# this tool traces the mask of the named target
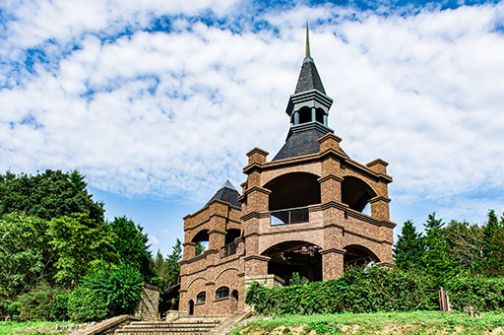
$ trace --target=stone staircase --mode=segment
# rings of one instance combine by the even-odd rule
[[[135,321],[128,324],[119,329],[115,330],[114,334],[117,335],[202,335],[208,333],[218,327],[223,322],[225,318],[203,318],[191,317],[189,318],[180,318],[173,321]]]

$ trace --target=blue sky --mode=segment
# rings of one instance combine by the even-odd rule
[[[483,222],[489,208],[504,211],[504,40],[504,2],[499,1],[263,1],[209,0],[192,1],[74,0],[0,2],[0,171],[34,172],[48,168],[82,171],[95,198],[105,202],[108,218],[125,214],[140,223],[151,237],[152,249],[168,252],[175,239],[182,236],[182,217],[199,209],[228,178],[237,186],[244,180],[245,153],[257,145],[274,155],[281,147],[288,129],[288,118],[284,112],[288,96],[293,92],[303,55],[304,21],[310,20],[312,53],[329,96],[334,99],[328,123],[343,139],[342,146],[351,157],[364,163],[380,157],[388,161],[394,183],[390,186],[392,219],[399,224],[410,218],[420,227],[429,212],[436,211],[442,218]]]

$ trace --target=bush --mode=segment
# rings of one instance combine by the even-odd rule
[[[495,277],[491,278],[479,277],[473,278],[457,278],[448,282],[446,289],[449,295],[454,308],[460,310],[467,306],[471,306],[481,311],[500,310],[504,310],[504,277]]]
[[[6,299],[0,301],[0,321],[5,320],[18,321],[19,319],[19,303],[16,301]]]
[[[124,265],[122,265],[117,268],[109,271],[101,270],[86,276],[81,284],[72,292],[69,302],[69,313],[72,320],[80,322],[85,321],[97,320],[121,314],[129,314],[133,313],[140,298],[143,284],[143,278],[137,269]]]
[[[49,287],[47,284],[41,284],[30,291],[26,293],[19,295],[17,299],[19,312],[19,319],[22,321],[33,321],[37,320],[42,321],[62,321],[68,319],[67,307],[68,297],[68,292],[64,290]]]
[[[277,287],[269,289],[255,283],[247,290],[246,302],[254,307],[257,312],[264,314],[303,314],[353,312],[359,313],[385,311],[408,311],[420,309],[428,310],[437,308],[437,292],[432,286],[432,281],[426,277],[398,270],[386,269],[374,267],[367,269],[350,269],[346,271],[344,276],[336,280],[320,282],[315,282],[300,286]]]

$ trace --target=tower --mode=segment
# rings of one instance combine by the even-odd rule
[[[184,218],[184,258],[181,264],[180,312],[192,315],[225,315],[245,310],[244,297],[248,283],[255,281],[268,285],[288,285],[295,272],[313,281],[336,279],[342,275],[348,265],[364,265],[370,262],[392,262],[393,224],[390,220],[388,186],[392,179],[387,173],[387,162],[378,158],[366,164],[362,164],[350,158],[340,146],[342,140],[328,125],[329,111],[333,101],[326,93],[310,51],[309,33],[307,25],[305,55],[294,92],[289,98],[286,111],[290,121],[286,141],[270,162],[267,152],[256,147],[247,153],[248,163],[242,170],[247,175],[240,194],[228,181],[201,210]],[[201,253],[197,252],[203,242],[208,246]]]

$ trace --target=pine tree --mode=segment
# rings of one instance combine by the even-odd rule
[[[417,232],[415,227],[412,221],[408,220],[404,224],[394,248],[394,256],[396,265],[401,269],[405,270],[414,269],[418,269],[421,265],[422,256],[425,250],[425,242],[422,234]]]
[[[429,215],[425,225],[425,242],[426,250],[422,258],[422,262],[424,270],[426,273],[432,276],[438,285],[442,285],[449,279],[455,276],[460,270],[459,264],[450,252],[450,250],[443,227],[444,225],[443,220],[436,218],[435,212]]]
[[[492,276],[497,275],[504,275],[504,215],[499,222],[499,220],[494,210],[490,210],[488,214],[488,221],[483,231],[483,247],[482,258],[478,267],[482,272]]]

